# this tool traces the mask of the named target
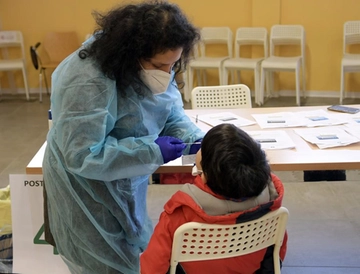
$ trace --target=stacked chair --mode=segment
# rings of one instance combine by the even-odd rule
[[[189,63],[188,68],[188,74],[185,78],[187,83],[187,88],[185,89],[184,100],[189,101],[191,95],[190,92],[192,91],[195,71],[197,75],[197,82],[198,86],[205,85],[207,84],[206,73],[206,69],[217,69],[219,76],[219,83],[221,86],[223,77],[222,74],[222,68],[223,62],[227,59],[232,57],[232,52],[233,38],[232,31],[227,27],[205,27],[201,29],[201,41],[196,47],[194,51],[194,59]],[[212,45],[226,46],[226,54],[219,54],[222,56],[209,56],[207,48]]]
[[[360,44],[360,21],[348,21],[344,23],[343,38],[343,56],[341,62],[341,73],[340,96],[340,104],[342,104],[345,96],[345,72],[360,72],[360,54],[355,54],[350,52],[349,47],[352,45]]]
[[[268,41],[267,32],[266,28],[260,27],[242,27],[237,29],[236,34],[234,46],[235,52],[235,57],[225,60],[223,64],[223,83],[228,85],[228,73],[231,72],[237,72],[237,79],[240,84],[240,70],[250,70],[254,71],[254,87],[255,103],[260,104],[259,98],[260,73],[260,69],[261,63],[263,59],[268,57]],[[246,58],[241,55],[241,50],[242,46],[256,46],[259,45],[263,47],[263,56],[256,58]]]
[[[270,42],[270,56],[262,61],[261,66],[260,96],[259,104],[263,104],[264,100],[264,86],[266,73],[269,72],[270,91],[269,89],[268,92],[273,92],[274,80],[273,73],[276,71],[291,71],[295,72],[296,88],[296,104],[300,107],[300,82],[302,79],[302,89],[305,96],[305,31],[302,25],[275,25],[271,27]],[[300,55],[294,56],[280,56],[274,48],[281,46],[288,46],[291,45],[300,46]]]
[[[10,72],[21,71],[24,83],[25,88],[26,98],[28,100],[30,99],[29,94],[28,80],[27,77],[26,62],[23,35],[21,31],[0,31],[0,48],[2,52],[0,59],[0,72],[3,71]],[[11,55],[9,51],[14,49],[18,49],[18,56]]]
[[[300,96],[301,92],[305,96],[306,85],[305,76],[305,45],[306,43],[304,27],[300,25],[275,25],[271,27],[270,40],[270,49],[268,55],[268,34],[266,28],[260,27],[241,27],[237,29],[234,41],[232,43],[232,31],[227,27],[205,27],[201,29],[202,40],[195,49],[194,58],[190,62],[187,70],[184,75],[185,82],[184,97],[185,101],[192,99],[191,94],[193,87],[195,71],[197,76],[197,86],[206,86],[206,69],[217,69],[219,74],[219,86],[229,85],[229,78],[231,78],[231,84],[240,83],[240,72],[243,70],[250,70],[254,71],[254,89],[255,103],[260,106],[264,103],[265,93],[265,81],[266,83],[266,96],[272,96],[274,93],[274,72],[289,71],[295,73],[296,104],[300,107]],[[225,55],[216,57],[209,55],[206,50],[208,45],[227,45],[227,52]],[[242,46],[262,47],[263,53],[259,56],[255,56],[251,50],[251,57],[245,57],[241,52]],[[282,54],[282,46],[290,47],[297,50],[295,56]],[[232,52],[234,46],[234,57],[232,57]]]

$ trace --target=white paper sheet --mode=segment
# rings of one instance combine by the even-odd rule
[[[279,113],[263,114],[252,114],[252,115],[260,127],[264,129],[267,128],[282,128],[293,127],[306,126],[307,122],[303,117],[300,117],[291,112],[277,112]]]
[[[321,149],[329,148],[331,147],[346,146],[350,144],[360,142],[360,139],[356,138],[356,137],[349,134],[343,129],[338,128],[334,127],[323,127],[321,128],[314,128],[298,129],[294,129],[295,132],[305,140],[311,143],[315,144]]]
[[[308,127],[329,126],[338,125],[347,123],[347,120],[343,117],[335,114],[331,114],[321,109],[320,110],[296,112],[294,115],[306,121],[306,126]]]
[[[359,139],[360,139],[360,123],[358,124],[347,124],[345,128],[344,128],[346,132],[347,132],[353,136],[354,136]]]
[[[267,150],[286,149],[290,149],[295,147],[294,143],[290,137],[285,131],[279,130],[275,130],[273,131],[247,131],[248,134],[254,139],[259,142],[262,148],[262,149]]]
[[[199,120],[212,126],[215,126],[220,124],[227,123],[233,124],[238,127],[242,127],[252,125],[256,123],[255,121],[252,121],[239,116],[230,112],[223,112],[221,113],[215,113],[203,115],[199,115],[198,118]]]
[[[196,161],[196,154],[192,154],[188,155],[184,155],[181,157],[182,161],[182,165],[193,165]]]
[[[359,126],[360,126],[360,113],[356,114],[341,114],[341,117],[346,120],[349,125],[350,126],[354,126],[352,125]]]

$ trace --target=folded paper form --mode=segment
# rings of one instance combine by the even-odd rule
[[[281,130],[271,130],[273,131],[268,130],[270,131],[247,131],[247,133],[261,145],[262,149],[266,150],[269,149],[287,149],[294,148],[295,146],[294,142],[292,140],[286,132]]]
[[[322,128],[314,128],[294,129],[295,132],[305,140],[313,144],[315,144],[321,149],[329,148],[333,147],[346,146],[355,143],[360,142],[360,139],[346,132],[344,129],[335,127],[324,127]]]
[[[233,124],[238,127],[242,127],[252,125],[257,123],[255,122],[239,116],[230,112],[223,112],[221,113],[217,113],[204,115],[200,115],[198,116],[198,120],[202,121],[202,122],[210,125],[211,126],[215,126],[220,124],[227,123]]]

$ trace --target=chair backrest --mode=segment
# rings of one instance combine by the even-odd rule
[[[344,23],[343,38],[343,53],[345,54],[349,53],[347,51],[347,46],[349,45],[356,44],[360,44],[360,21],[348,21]]]
[[[0,31],[0,48],[6,48],[19,47],[21,50],[21,58],[25,60],[25,52],[24,47],[23,36],[21,31]],[[7,58],[9,56],[4,56],[4,58]]]
[[[175,273],[176,265],[180,262],[201,261],[219,259],[241,256],[261,250],[270,246],[275,245],[273,254],[275,267],[278,271],[276,273],[280,270],[279,253],[285,233],[288,216],[288,211],[284,206],[276,210],[271,212],[257,219],[243,223],[228,225],[210,224],[206,224],[195,222],[186,223],[180,226],[175,232],[173,241],[171,258],[170,263],[171,268],[170,273]]]
[[[227,45],[227,57],[232,57],[232,53],[233,37],[231,29],[228,27],[203,27],[201,30],[201,42],[199,43],[200,53],[200,57],[205,57],[206,55],[206,45],[213,44],[223,44]]]
[[[37,45],[31,46],[30,47],[30,54],[32,63],[35,69],[38,70],[39,68],[39,64],[41,68],[41,60],[38,55],[37,51],[37,47],[40,46],[40,43],[35,44]]]
[[[44,39],[43,45],[45,50],[48,55],[51,62],[55,62],[59,63],[66,58],[66,57],[79,48],[80,44],[76,32],[72,31],[70,32],[51,32],[47,33]]]
[[[271,27],[270,42],[270,56],[275,56],[275,46],[286,45],[300,45],[301,49],[301,56],[305,58],[305,31],[303,26],[299,25],[275,25]]]
[[[246,45],[259,45],[263,46],[264,52],[264,58],[268,58],[268,38],[267,29],[263,27],[241,27],[237,29],[236,34],[234,46],[235,50],[235,57],[238,58],[241,56],[241,46]]]
[[[224,109],[245,108],[252,108],[251,95],[251,91],[246,85],[242,84],[236,84],[234,85],[210,86],[201,86],[197,87],[192,90],[191,99],[192,109],[207,108],[220,108]]]

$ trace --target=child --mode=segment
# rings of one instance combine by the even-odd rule
[[[153,273],[165,274],[168,270],[171,253],[173,234],[178,227],[187,222],[193,221],[205,223],[228,224],[238,223],[258,218],[272,210],[278,209],[281,205],[284,192],[284,188],[279,178],[272,174],[265,154],[258,143],[242,130],[230,124],[221,124],[211,129],[205,136],[202,142],[201,147],[196,156],[196,164],[193,171],[197,176],[193,184],[185,184],[180,191],[176,192],[166,204],[147,248],[141,256],[140,261],[142,274]],[[186,262],[180,264],[187,274],[194,273],[198,274],[205,273],[273,273],[273,266],[272,249],[268,248],[254,253],[239,257],[208,261]],[[287,239],[286,234],[280,253],[281,260],[285,258]]]

